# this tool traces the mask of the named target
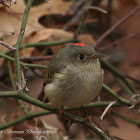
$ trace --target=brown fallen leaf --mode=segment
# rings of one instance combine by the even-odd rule
[[[4,41],[12,46],[15,45],[16,42],[19,34],[20,29],[23,16],[25,8],[24,0],[21,0],[17,2],[17,4],[11,6],[12,10],[12,11],[7,8],[2,7],[1,9],[0,7],[0,31],[4,31],[13,32],[16,34],[14,35],[12,35],[4,32],[0,32],[0,37],[4,36]],[[25,44],[26,39],[34,32],[36,32],[41,29],[45,29],[39,22],[39,18],[44,15],[51,14],[61,14],[65,13],[68,8],[72,3],[70,2],[65,2],[62,0],[53,0],[49,4],[45,2],[39,5],[32,7],[30,11],[27,23],[24,37],[22,43],[24,42]],[[0,52],[7,50],[8,49],[1,45],[0,46]],[[28,54],[29,55],[31,54],[29,50],[33,50],[31,49],[27,50]],[[3,61],[1,59],[0,65]]]
[[[49,41],[47,42],[52,41],[56,41],[65,39],[72,38],[74,34],[72,32],[68,32],[61,29],[57,29],[49,28],[47,29],[42,29],[34,34],[28,38],[28,42],[34,42]],[[95,40],[93,39],[91,35],[85,34],[83,34],[79,36],[79,41],[81,42],[93,44],[95,43]],[[65,46],[67,45],[65,43],[64,45],[60,45],[54,46],[52,48],[54,54],[56,54],[59,50]]]
[[[13,131],[11,138],[12,136],[12,139],[20,138],[28,140],[30,139],[31,140],[35,139],[35,134],[30,132],[29,130],[35,131],[35,130],[28,128],[30,127],[26,124],[25,123],[24,121],[23,123],[22,123],[15,125],[11,131],[12,133]]]

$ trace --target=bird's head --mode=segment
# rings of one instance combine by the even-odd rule
[[[96,62],[97,59],[103,57],[103,55],[99,54],[96,53],[95,50],[92,45],[83,43],[75,43],[66,47],[67,55],[71,61],[75,63],[76,64],[84,64],[89,63]]]

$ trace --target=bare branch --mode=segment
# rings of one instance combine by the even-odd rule
[[[101,43],[99,42],[103,41],[105,37],[106,37],[114,30],[128,19],[133,16],[134,16],[134,15],[140,8],[140,4],[137,6],[128,13],[129,14],[119,20],[118,22],[111,27],[98,39],[95,44],[95,48],[97,48],[97,46]]]
[[[2,41],[0,41],[0,44],[4,46],[10,50],[13,51],[17,49],[13,47],[6,43]]]
[[[102,121],[104,117],[109,110],[117,101],[115,100],[116,101],[112,101],[106,108],[102,114],[100,118],[101,122]]]
[[[36,56],[24,57],[20,57],[20,60],[25,61],[30,61],[30,62],[34,61],[38,61],[51,60],[51,59],[53,56],[54,55],[50,55],[46,56]]]
[[[133,33],[127,36],[125,36],[122,38],[113,42],[110,44],[102,47],[98,47],[96,50],[104,51],[104,50],[108,49],[113,48],[120,43],[124,41],[135,37],[140,34],[140,32],[136,33]]]
[[[102,8],[95,6],[90,6],[85,9],[93,9],[101,12],[105,14],[107,14],[107,10],[102,9]]]

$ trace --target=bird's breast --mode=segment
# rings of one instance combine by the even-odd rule
[[[69,66],[59,73],[56,74],[55,73],[53,82],[48,84],[45,88],[45,90],[44,90],[46,95],[49,99],[51,103],[56,105],[59,106],[67,106],[71,107],[80,106],[88,103],[92,101],[99,93],[101,89],[102,85],[102,79],[103,81],[102,75],[102,71],[99,62],[96,63],[98,64],[90,64],[83,67],[73,66]]]

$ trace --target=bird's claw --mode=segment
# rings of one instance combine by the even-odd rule
[[[90,122],[90,124],[93,124],[92,120],[92,116],[90,115],[88,115],[84,118]]]
[[[63,115],[65,115],[65,111],[63,105],[61,108],[60,106],[59,117],[61,117]]]

